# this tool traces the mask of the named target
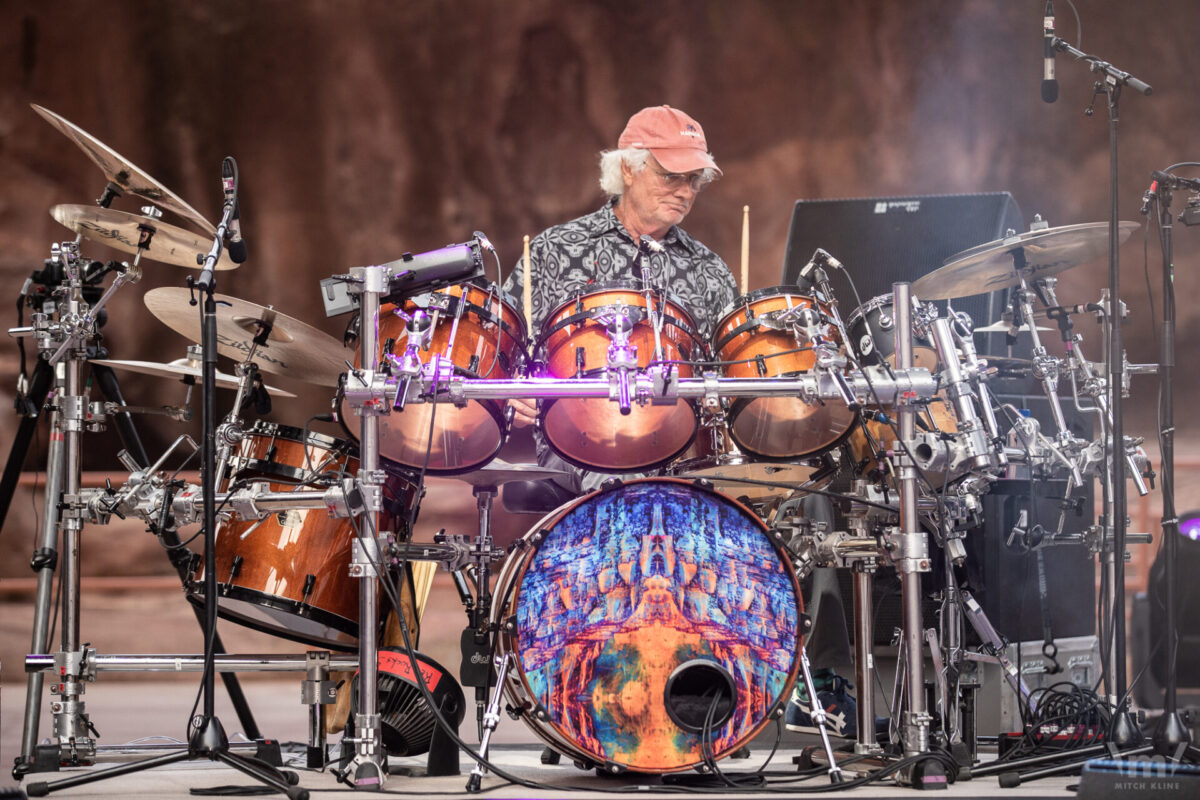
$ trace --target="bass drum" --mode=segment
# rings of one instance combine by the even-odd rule
[[[802,602],[796,575],[781,545],[747,507],[709,489],[678,479],[652,478],[619,483],[573,501],[543,519],[508,560],[498,579],[495,618],[501,628],[500,651],[512,661],[502,680],[508,701],[540,738],[563,755],[603,767],[605,772],[667,773],[703,764],[701,745],[706,714],[714,717],[706,739],[715,759],[733,753],[782,712],[799,669]],[[713,702],[713,689],[722,693],[724,702]]]

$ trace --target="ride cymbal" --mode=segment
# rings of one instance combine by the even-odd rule
[[[1022,278],[1031,282],[1039,278],[1054,275],[1102,256],[1108,249],[1108,223],[1085,223],[1030,231],[977,246],[954,255],[947,259],[943,266],[913,282],[911,290],[920,300],[936,300],[961,298],[1019,285]],[[1140,225],[1135,222],[1119,222],[1119,239],[1122,244]],[[1017,264],[1023,258],[1024,264],[1018,273]]]

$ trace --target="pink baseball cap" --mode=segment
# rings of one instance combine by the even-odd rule
[[[685,173],[706,168],[722,173],[709,153],[704,133],[699,123],[685,113],[666,105],[643,108],[631,117],[618,141],[618,148],[648,149],[665,170],[676,173]]]

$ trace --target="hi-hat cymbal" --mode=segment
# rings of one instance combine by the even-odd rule
[[[75,143],[101,170],[109,181],[126,192],[151,201],[157,205],[182,217],[210,235],[215,234],[215,226],[209,222],[196,210],[164,186],[97,139],[59,115],[37,104],[31,104],[34,111]]]
[[[94,206],[70,204],[52,206],[50,213],[59,223],[91,240],[131,254],[137,254],[141,248],[144,257],[162,263],[200,270],[203,258],[209,253],[212,242],[183,229],[150,217]],[[215,270],[230,270],[238,267],[224,250],[215,266]],[[148,233],[148,245],[138,248]],[[201,263],[197,263],[197,256],[201,257]]]
[[[933,300],[961,298],[1019,285],[1022,278],[1031,282],[1039,278],[1051,276],[1104,255],[1108,248],[1108,223],[1086,223],[1030,231],[977,246],[950,257],[942,267],[920,278],[911,285],[912,293],[921,300]],[[1135,222],[1119,222],[1119,240],[1122,244],[1140,225]],[[1024,268],[1018,273],[1014,261],[1024,255]]]
[[[346,371],[345,351],[337,340],[325,333],[271,308],[229,296],[215,294],[218,352],[240,362],[249,353],[253,340],[258,333],[260,320],[272,320],[272,330],[265,345],[256,349],[254,359],[263,371],[326,386],[336,386],[339,375]],[[162,287],[147,292],[143,300],[151,313],[170,328],[195,342],[201,340],[201,325],[198,312],[190,305],[191,291],[181,287]]]
[[[545,467],[535,464],[506,462],[500,459],[494,459],[490,462],[472,472],[453,476],[456,479],[477,487],[496,486],[515,481],[534,481],[569,475],[567,471]]]
[[[202,377],[202,363],[199,359],[181,358],[168,363],[153,362],[130,360],[94,359],[90,363],[104,364],[114,368],[159,377],[176,378],[199,385]],[[235,376],[217,371],[215,384],[217,388],[236,389],[241,381]],[[263,384],[267,391],[273,396],[285,398],[293,398],[297,396],[289,391]]]

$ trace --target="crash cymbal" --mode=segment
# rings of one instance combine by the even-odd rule
[[[174,378],[199,385],[202,377],[202,363],[199,359],[181,358],[168,363],[129,360],[95,359],[89,363],[104,364],[114,368],[152,376]],[[240,380],[235,376],[217,371],[215,384],[217,388],[237,389]],[[273,396],[285,398],[293,398],[297,396],[289,391],[263,384],[267,391]]]
[[[137,254],[144,235],[151,232],[147,245],[142,249],[143,257],[162,263],[200,270],[202,263],[197,263],[197,257],[204,258],[211,248],[212,242],[185,230],[153,218],[95,206],[72,204],[54,205],[50,211],[53,218],[61,224],[91,240],[131,254]],[[238,267],[223,250],[215,270],[230,270]]]
[[[496,486],[515,481],[529,481],[544,480],[559,476],[570,475],[565,470],[545,467],[535,464],[506,462],[500,459],[493,459],[491,462],[469,473],[452,476],[456,479],[477,487],[482,486]]]
[[[961,298],[1019,285],[1021,277],[1031,282],[1038,278],[1050,276],[1103,256],[1108,250],[1108,223],[1086,223],[1031,231],[974,247],[950,257],[942,267],[920,278],[912,284],[911,290],[920,300],[932,300]],[[1140,224],[1124,220],[1119,225],[1119,239],[1122,244]],[[1026,265],[1019,274],[1013,262],[1022,252]]]
[[[326,386],[336,386],[340,375],[346,371],[346,352],[338,341],[327,334],[271,308],[229,296],[215,294],[218,352],[240,362],[245,358],[259,329],[258,321],[273,319],[273,327],[266,344],[256,350],[254,359],[263,371]],[[201,326],[198,312],[190,304],[191,290],[181,287],[162,287],[147,292],[143,300],[151,313],[170,328],[195,342],[200,342]]]
[[[39,105],[31,104],[33,109],[48,122],[74,142],[101,170],[109,181],[126,192],[151,201],[157,205],[180,216],[210,235],[215,234],[215,226],[206,220],[201,214],[164,186],[97,139],[57,114]]]

